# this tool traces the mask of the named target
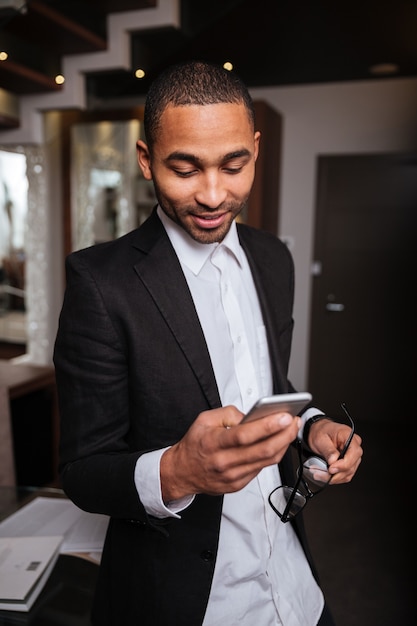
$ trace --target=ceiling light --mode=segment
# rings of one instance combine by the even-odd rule
[[[139,79],[144,78],[145,74],[145,71],[142,69],[137,69],[135,72],[135,77]]]
[[[228,61],[223,64],[223,68],[229,71],[232,71],[233,69],[233,64],[230,62]]]
[[[55,80],[56,84],[61,85],[65,82],[65,77],[63,75],[59,74],[55,77]]]
[[[398,65],[394,63],[379,63],[369,67],[369,72],[373,75],[390,75],[398,73],[399,69]]]
[[[1,51],[0,54],[0,61],[5,61],[8,57],[8,53],[4,51]]]

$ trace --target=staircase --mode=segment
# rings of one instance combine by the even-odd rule
[[[67,109],[87,109],[86,77],[88,73],[123,69],[131,72],[131,33],[151,29],[170,27],[180,28],[180,0],[82,0],[83,11],[96,9],[105,10],[105,26],[103,35],[83,24],[80,20],[58,9],[70,7],[72,2],[49,0],[0,0],[0,36],[0,48],[15,45],[16,52],[0,62],[0,145],[23,144],[42,144],[44,140],[42,115],[44,111]],[[36,68],[44,63],[57,67],[66,81],[61,86],[55,82],[55,74],[48,74]],[[30,57],[23,58],[27,47]],[[73,10],[77,2],[72,1]]]

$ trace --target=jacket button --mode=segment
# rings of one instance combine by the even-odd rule
[[[210,550],[204,550],[200,555],[202,559],[203,560],[207,562],[213,561],[214,557],[214,553]]]

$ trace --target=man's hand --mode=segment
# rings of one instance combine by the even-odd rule
[[[363,453],[361,437],[357,434],[354,435],[343,459],[339,460],[339,456],[351,431],[351,427],[346,425],[329,420],[323,419],[312,425],[310,430],[308,443],[311,450],[318,454],[326,460],[329,466],[328,471],[332,476],[331,484],[337,484],[350,482],[355,474],[361,461]]]
[[[217,495],[239,491],[256,476],[262,468],[280,462],[290,443],[296,438],[300,423],[300,418],[291,416],[287,413],[276,413],[252,422],[240,424],[243,414],[233,405],[201,413],[181,440],[166,451],[161,458],[160,474],[163,500],[167,502],[198,493]]]

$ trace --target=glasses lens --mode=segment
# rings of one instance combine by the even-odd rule
[[[269,499],[271,504],[277,513],[281,516],[283,516],[285,512],[287,518],[292,518],[306,505],[306,497],[298,491],[296,491],[292,500],[289,510],[286,512],[287,505],[293,495],[294,489],[287,486],[281,486],[274,490],[270,495]]]
[[[308,481],[308,483],[314,486],[322,487],[328,483],[331,477],[331,473],[329,475],[327,463],[322,458],[318,457],[309,457],[303,464],[303,478]]]

